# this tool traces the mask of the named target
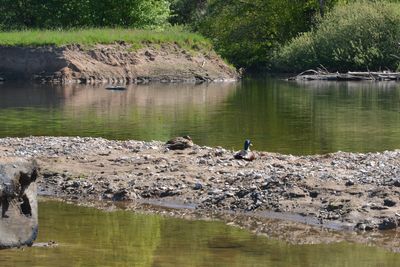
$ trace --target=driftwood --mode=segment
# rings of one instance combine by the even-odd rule
[[[293,77],[288,78],[288,80],[303,80],[310,81],[314,80],[337,81],[363,81],[367,80],[378,81],[400,81],[400,72],[391,72],[387,71],[379,72],[353,72],[341,73],[337,72],[335,73],[331,73],[325,70],[312,70],[312,69],[303,72]]]

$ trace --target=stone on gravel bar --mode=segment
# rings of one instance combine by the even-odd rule
[[[37,193],[36,179],[38,175],[38,169],[35,162],[16,158],[0,158],[0,244],[0,248],[5,248],[18,247],[26,245],[32,245],[37,236],[38,228]]]

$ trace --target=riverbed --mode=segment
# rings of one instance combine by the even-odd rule
[[[261,221],[256,231],[277,238],[297,243],[332,242],[347,240],[348,236],[333,237],[323,236],[320,232],[304,237],[305,233],[314,227],[336,231],[371,233],[364,236],[357,236],[356,242],[371,243],[370,236],[374,236],[372,244],[382,246],[394,251],[400,251],[399,243],[396,238],[400,224],[400,200],[399,196],[400,180],[400,150],[361,154],[342,152],[309,156],[295,156],[259,151],[254,151],[256,159],[250,162],[233,159],[234,151],[218,148],[194,145],[184,150],[169,150],[163,141],[148,142],[131,140],[119,141],[86,137],[27,137],[25,138],[0,138],[0,157],[20,157],[36,160],[41,169],[41,177],[38,181],[39,194],[102,208],[102,202],[127,202],[129,210],[141,210],[141,203],[176,208],[171,217],[186,215],[190,218],[203,217],[213,219],[217,213],[249,216],[250,221],[244,221],[243,227],[251,229],[256,217],[276,219],[278,223],[270,227]],[[287,220],[298,226],[304,224],[310,225],[299,235],[291,225],[284,225]],[[392,238],[380,234],[381,230],[390,231]],[[234,219],[228,222],[238,223]],[[147,209],[153,213],[157,210]]]

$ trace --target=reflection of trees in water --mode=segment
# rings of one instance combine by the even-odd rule
[[[377,151],[397,148],[400,140],[400,130],[397,126],[400,121],[399,115],[400,107],[400,87],[395,83],[344,83],[333,82],[299,83],[274,80],[260,82],[249,81],[242,86],[247,90],[238,90],[228,101],[240,111],[229,117],[225,117],[223,122],[217,118],[213,119],[215,129],[223,123],[236,126],[236,135],[242,138],[254,138],[255,148],[287,153],[322,153],[340,150],[361,151]],[[223,134],[228,135],[233,131],[223,131],[227,127],[222,127]],[[356,88],[357,84],[361,87]]]
[[[0,129],[0,136],[53,135],[61,135],[100,136],[113,139],[166,140],[173,136],[189,134],[197,144],[239,149],[246,138],[252,139],[255,149],[294,154],[304,154],[332,152],[339,150],[363,152],[399,148],[400,136],[400,84],[393,82],[289,82],[270,79],[268,80],[245,80],[239,83],[217,83],[197,85],[191,84],[154,84],[138,86],[131,85],[127,91],[115,92],[105,90],[103,85],[94,87],[74,84],[63,87],[59,85],[35,85],[31,88],[39,97],[32,95],[29,86],[15,91],[15,98],[19,98],[6,108],[1,106],[4,101],[0,98],[0,119],[3,123]],[[12,99],[14,94],[12,88],[5,87],[6,99]]]
[[[59,106],[62,101],[62,92],[56,87],[52,85],[47,84],[31,83],[25,83],[7,82],[0,85],[0,110],[2,109],[9,108],[42,107]]]
[[[102,212],[98,210],[79,207],[53,202],[40,203],[40,234],[39,239],[45,239],[42,241],[56,240],[64,253],[56,253],[48,255],[45,250],[37,253],[43,253],[48,257],[34,257],[37,261],[33,266],[60,266],[61,263],[65,266],[152,266],[155,249],[159,246],[161,237],[160,230],[161,217],[147,215],[142,215],[124,212]]]
[[[237,267],[248,266],[351,266],[358,267],[365,266],[365,262],[378,266],[395,266],[399,259],[399,254],[389,252],[382,249],[346,243],[303,245],[292,245],[252,234],[244,230],[234,227],[229,227],[222,222],[212,221],[188,221],[157,216],[137,214],[130,212],[104,212],[94,209],[75,206],[57,202],[40,202],[39,207],[39,223],[40,227],[38,242],[47,242],[54,239],[60,246],[53,248],[29,248],[22,250],[6,250],[0,251],[0,265],[5,267],[10,266],[140,266],[146,267],[155,266],[233,266]],[[318,233],[305,233],[300,230],[300,240],[302,234],[308,234],[306,238],[318,237]]]
[[[105,85],[87,86],[77,84],[57,85],[33,85],[32,89],[28,84],[23,85],[19,91],[13,91],[13,85],[9,86],[10,100],[15,95],[20,101],[18,105],[8,110],[0,109],[0,118],[7,117],[6,124],[11,125],[0,130],[0,135],[9,136],[41,135],[98,136],[121,139],[132,138],[144,140],[158,139],[163,140],[179,134],[193,134],[198,125],[205,121],[208,113],[218,109],[228,96],[234,92],[239,85],[238,83],[182,84],[168,84],[152,83],[148,85],[130,85],[127,91],[117,92],[105,90]],[[32,92],[35,104],[31,106],[30,101]]]

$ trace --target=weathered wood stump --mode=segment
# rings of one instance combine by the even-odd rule
[[[21,159],[9,159],[1,158],[0,161],[0,248],[20,247],[26,245],[30,246],[37,237],[38,229],[37,194],[37,190],[36,179],[38,175],[38,169],[35,161],[28,161]]]

